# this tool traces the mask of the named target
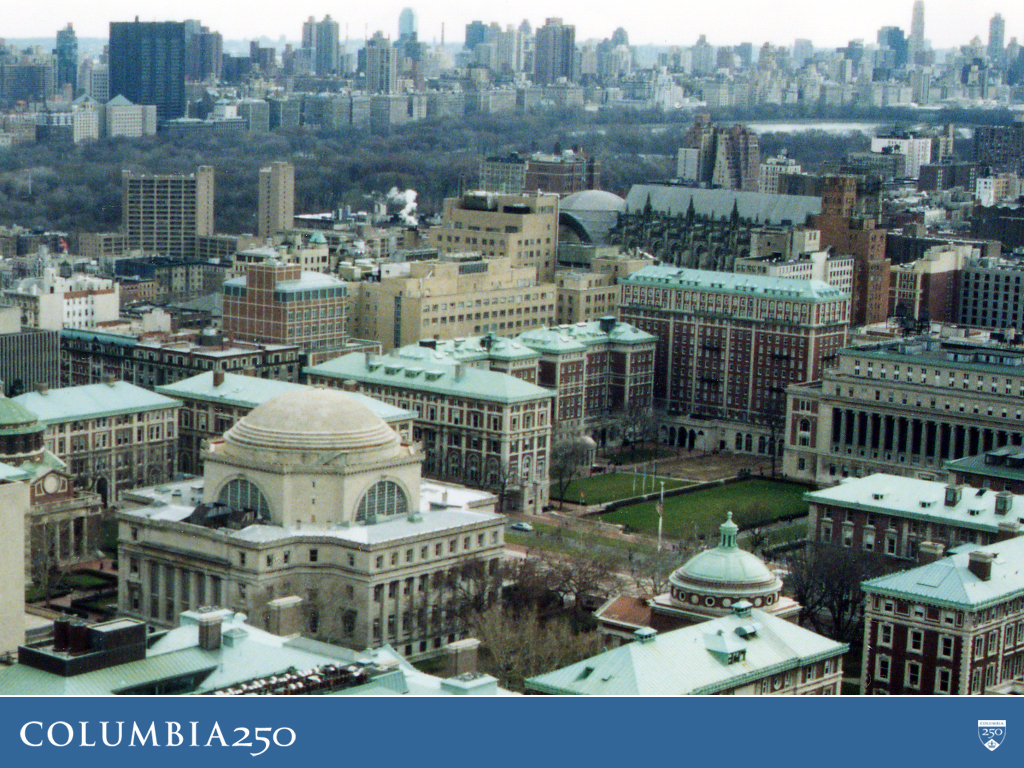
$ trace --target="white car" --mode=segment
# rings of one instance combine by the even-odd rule
[[[526,522],[516,521],[511,524],[510,527],[511,530],[528,532],[532,532],[534,529],[531,524]]]

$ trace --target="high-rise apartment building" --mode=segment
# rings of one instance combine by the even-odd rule
[[[257,236],[266,239],[279,232],[292,228],[294,215],[294,166],[288,162],[278,161],[260,170],[259,179]]]
[[[222,72],[223,56],[223,41],[221,33],[213,32],[196,20],[186,20],[185,25],[185,60],[186,78],[191,81],[200,82],[211,78],[215,80],[220,78]]]
[[[575,25],[564,25],[561,18],[548,18],[544,26],[538,28],[536,32],[534,82],[538,84],[552,84],[560,78],[565,78],[571,81],[578,79],[577,74],[575,35]]]
[[[156,105],[159,123],[185,116],[185,24],[178,22],[111,22],[109,44],[110,96],[122,95],[136,104]]]
[[[194,174],[139,174],[126,169],[122,174],[122,226],[127,248],[153,254],[183,258],[191,258],[196,254],[196,237],[213,235],[214,181],[214,170],[212,166],[200,166]]]
[[[750,191],[758,191],[761,164],[757,133],[741,125],[735,125],[728,128],[717,126],[706,117],[699,116],[688,131],[677,159],[677,175],[680,179],[708,184],[723,188]]]
[[[322,21],[315,24],[314,33],[314,49],[313,62],[314,70],[317,75],[324,75],[337,73],[339,60],[340,46],[340,39],[339,24],[328,15]]]
[[[56,85],[58,89],[66,85],[71,85],[72,95],[77,91],[78,79],[78,47],[77,38],[73,27],[70,23],[63,29],[58,31],[56,37],[56,46],[54,52],[56,59]]]
[[[442,253],[478,252],[485,258],[511,258],[514,266],[535,266],[539,282],[553,282],[558,241],[558,196],[545,194],[523,195],[504,195],[476,192],[470,192],[458,198],[446,198],[443,205],[442,223],[428,231],[428,241]]]
[[[397,92],[398,71],[397,66],[397,52],[381,32],[377,32],[366,44],[365,53],[366,91],[372,93],[392,94]]]

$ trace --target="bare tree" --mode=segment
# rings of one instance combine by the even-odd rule
[[[648,404],[633,401],[626,405],[620,412],[618,417],[620,433],[623,437],[623,448],[627,443],[632,457],[636,456],[636,447],[643,445],[657,436],[658,422],[652,407]]]
[[[595,632],[576,633],[566,618],[554,618],[542,622],[535,607],[516,612],[494,605],[478,617],[473,628],[485,649],[484,668],[499,680],[502,686],[515,691],[522,691],[527,678],[569,665],[598,653],[601,637]]]
[[[856,640],[861,620],[864,596],[860,586],[863,581],[884,574],[892,569],[883,556],[833,544],[827,545],[809,542],[801,550],[791,555],[787,560],[789,575],[786,582],[794,597],[801,605],[799,624],[809,623],[815,631],[841,641]]]
[[[560,509],[564,504],[564,495],[569,484],[575,476],[579,467],[586,463],[590,453],[581,439],[570,439],[558,443],[553,446],[550,453],[550,477],[557,485]]]
[[[49,607],[54,596],[61,588],[65,575],[61,565],[58,541],[59,532],[55,523],[37,522],[31,526],[29,540],[29,574],[32,581],[42,594],[45,606]]]

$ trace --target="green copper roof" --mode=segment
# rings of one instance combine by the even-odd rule
[[[1024,596],[1024,537],[1019,537],[981,547],[972,547],[971,551],[987,552],[993,556],[990,579],[984,581],[969,570],[969,551],[963,551],[920,567],[863,582],[863,590],[882,595],[918,600],[933,605],[960,609],[977,610],[1014,597]]]
[[[5,463],[0,463],[0,483],[27,480],[33,479],[34,474],[20,467],[16,467]]]
[[[663,266],[647,266],[620,280],[621,284],[676,288],[693,288],[707,291],[782,299],[812,301],[823,301],[846,297],[845,293],[822,281],[747,274],[739,274]]]
[[[21,434],[28,434],[42,431],[46,426],[39,423],[39,417],[20,403],[0,394],[0,434],[8,435]]]
[[[410,360],[395,356],[368,356],[362,353],[352,353],[304,369],[307,374],[341,380],[351,379],[359,382],[413,389],[419,391],[505,403],[521,402],[553,397],[553,392],[507,374],[480,369],[467,365],[456,365],[449,361],[439,361],[429,364],[410,364]]]
[[[661,634],[646,633],[649,639],[632,642],[564,668],[528,679],[526,690],[556,694],[597,695],[673,695],[710,694],[747,684],[767,676],[817,661],[842,655],[848,647],[762,611],[751,609],[749,617],[731,615]],[[731,664],[721,652],[722,645],[744,652],[742,659]],[[745,636],[736,631],[756,625],[756,632]]]
[[[43,393],[27,393],[14,398],[22,405],[38,415],[40,421],[46,424],[80,419],[100,417],[179,407],[181,402],[147,390],[126,382],[109,383],[60,388]]]

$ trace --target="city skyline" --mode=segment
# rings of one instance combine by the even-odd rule
[[[441,6],[418,6],[405,0],[360,8],[350,16],[324,1],[252,15],[236,0],[219,0],[214,4],[188,0],[175,3],[150,2],[142,9],[127,0],[101,0],[85,10],[80,4],[57,0],[45,16],[25,6],[8,9],[0,33],[3,39],[49,38],[70,22],[80,37],[107,37],[110,21],[169,21],[198,19],[230,40],[263,38],[300,40],[302,23],[311,15],[319,19],[328,13],[340,23],[342,38],[359,39],[378,30],[397,40],[399,13],[407,6],[416,11],[420,40],[439,43],[443,26],[446,43],[462,43],[466,24],[474,20],[517,26],[525,17],[535,30],[547,17],[560,17],[577,28],[577,41],[608,38],[617,27],[625,28],[633,45],[692,45],[703,33],[711,45],[734,45],[744,42],[791,45],[796,38],[810,39],[817,47],[835,47],[857,38],[873,44],[878,28],[897,25],[909,35],[913,2],[891,4],[878,0],[829,8],[827,18],[821,18],[821,6],[805,0],[777,0],[768,5],[742,0],[728,13],[696,9],[666,21],[662,3],[644,0],[628,14],[615,9],[595,9],[573,0],[526,0],[515,14],[497,15],[491,8],[466,0]],[[925,38],[937,49],[967,44],[975,35],[987,43],[990,18],[999,12],[1006,21],[1005,40],[1024,37],[1024,14],[1016,19],[1004,0],[966,5],[946,0],[925,2]]]

